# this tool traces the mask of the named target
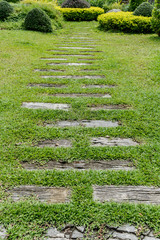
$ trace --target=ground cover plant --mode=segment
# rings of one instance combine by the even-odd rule
[[[0,38],[1,49],[0,58],[4,60],[0,62],[0,87],[1,91],[0,110],[1,114],[0,119],[0,222],[7,229],[8,239],[18,239],[31,240],[42,239],[46,230],[51,225],[61,226],[67,223],[100,227],[104,224],[115,225],[126,223],[133,224],[140,229],[151,228],[159,237],[160,225],[160,206],[129,203],[123,203],[107,202],[103,204],[95,202],[92,197],[93,190],[92,185],[105,185],[160,186],[159,170],[160,166],[159,156],[160,152],[159,130],[160,108],[159,110],[160,82],[159,66],[160,62],[160,40],[156,34],[144,35],[102,32],[97,29],[97,22],[84,22],[78,23],[70,22],[55,35],[26,31],[1,31]],[[68,170],[64,171],[56,170],[48,170],[28,171],[22,168],[22,162],[35,162],[42,165],[49,161],[54,161],[75,162],[81,160],[97,160],[113,161],[118,159],[122,161],[130,159],[135,168],[131,171],[98,170],[80,171]],[[8,191],[14,187],[21,185],[57,186],[68,187],[72,190],[71,203],[59,204],[53,204],[39,203],[35,197],[17,202],[13,202]],[[47,128],[46,123],[52,123],[62,120],[82,120],[84,119],[93,120],[98,119],[110,121],[118,121],[120,125],[115,128],[99,128],[69,127],[62,128],[56,127]],[[141,144],[134,147],[90,147],[90,141],[92,137],[104,137],[108,135],[114,137],[131,138]],[[71,104],[70,111],[31,109],[22,108],[22,102],[37,102],[64,103]],[[104,79],[77,79],[73,77],[68,79],[50,78],[46,79],[41,77],[45,72],[35,72],[34,69],[49,69],[62,70],[62,72],[55,72],[45,73],[45,75],[86,75],[86,69],[88,69],[87,75],[105,75]],[[45,139],[56,139],[68,139],[72,141],[72,148],[39,148],[34,145]],[[111,94],[112,98],[103,98],[84,97],[73,98],[52,96],[58,93],[92,93]],[[85,62],[89,63],[93,61],[93,65],[71,67],[66,65],[47,65],[47,63],[60,63],[60,61],[44,60],[40,58],[60,58],[65,55],[65,63]],[[129,106],[124,110],[105,110],[91,111],[90,106],[111,105]],[[85,45],[96,48],[87,50],[79,49],[61,49],[57,47],[67,45],[70,40],[70,46],[78,47]],[[82,88],[88,84],[111,85],[115,88]],[[35,85],[35,84],[64,84],[67,88],[45,87]],[[94,43],[87,42],[87,39],[69,39],[69,37],[81,37],[82,33],[93,39]],[[96,60],[80,60],[72,54],[89,54],[85,59],[96,58]]]

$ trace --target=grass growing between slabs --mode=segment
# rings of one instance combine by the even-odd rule
[[[137,185],[160,186],[160,154],[160,145],[159,141],[160,131],[159,127],[160,111],[159,107],[160,99],[159,81],[160,41],[156,35],[131,35],[115,33],[107,33],[97,30],[95,21],[90,23],[67,23],[64,29],[55,34],[46,34],[24,31],[1,31],[0,39],[1,45],[0,57],[2,60],[0,64],[0,79],[1,99],[0,109],[1,113],[0,170],[0,222],[5,225],[10,235],[8,239],[39,239],[44,230],[51,224],[61,225],[67,223],[82,224],[122,224],[126,222],[137,226],[146,225],[152,228],[155,232],[159,232],[160,207],[129,204],[118,204],[114,203],[98,204],[92,201],[92,184]],[[71,162],[78,160],[116,160],[131,160],[137,169],[133,171],[97,171],[77,172],[70,170],[64,172],[56,170],[50,171],[42,170],[29,172],[21,168],[21,161],[36,162],[43,164],[51,160],[61,160]],[[48,205],[39,203],[32,198],[26,202],[14,203],[8,198],[7,190],[16,185],[27,185],[64,186],[73,189],[71,203],[67,204]],[[61,120],[96,120],[118,121],[120,125],[115,128],[85,128],[81,127],[61,128],[46,128],[43,123],[51,123]],[[104,137],[108,135],[114,137],[131,138],[141,144],[135,147],[90,147],[90,138],[95,137]],[[71,108],[68,112],[47,110],[34,110],[22,108],[22,102],[37,102],[66,103],[71,104]],[[72,143],[72,148],[38,148],[33,146],[38,142],[47,139],[69,139]],[[98,98],[86,97],[75,98],[53,97],[53,93],[109,93],[113,98]],[[41,75],[104,75],[105,79],[57,79],[42,79]],[[108,110],[90,111],[89,107],[99,105],[110,105],[119,104],[130,107],[125,110]],[[83,50],[63,49],[57,47],[69,41],[74,43],[66,43],[66,46],[96,45],[94,49]],[[53,62],[73,62],[93,62],[93,65],[80,66],[46,65]],[[64,84],[67,88],[52,88],[32,87],[28,86],[35,83]],[[88,84],[115,85],[115,88],[93,89],[86,89],[81,87]],[[94,39],[93,43],[87,43],[86,39],[68,39],[83,31],[89,33],[83,37]],[[55,69],[64,70],[64,72],[34,72],[34,69]],[[92,54],[93,56],[76,57],[55,55],[55,54]],[[68,60],[63,61],[41,60],[42,57],[65,58]],[[97,60],[78,60],[78,58],[94,58]],[[55,52],[47,51],[54,48]],[[94,71],[81,71],[85,69]]]

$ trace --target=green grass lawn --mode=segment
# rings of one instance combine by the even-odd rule
[[[59,226],[68,223],[83,225],[87,224],[100,225],[104,223],[115,224],[131,223],[137,226],[147,225],[156,232],[160,232],[160,206],[108,203],[103,204],[92,202],[92,184],[103,185],[107,184],[120,185],[133,185],[160,186],[160,67],[160,39],[155,35],[143,35],[101,32],[97,28],[97,22],[66,23],[64,29],[52,34],[47,34],[18,30],[2,30],[0,36],[0,90],[1,94],[0,105],[0,201],[0,221],[8,230],[9,235],[8,239],[39,239],[50,224]],[[88,32],[88,38],[94,39],[97,45],[94,50],[103,52],[88,53],[95,55],[87,58],[96,58],[92,65],[71,67],[58,65],[54,66],[45,65],[50,61],[40,60],[41,57],[60,57],[52,55],[64,52],[49,52],[48,49],[54,49],[58,50],[57,45],[69,41],[68,37],[77,33]],[[95,171],[91,170],[79,172],[70,170],[64,171],[53,170],[26,171],[21,166],[21,162],[36,162],[43,164],[51,160],[62,160],[70,162],[78,160],[118,160],[131,160],[137,169],[133,171]],[[7,190],[19,185],[65,186],[72,189],[71,203],[67,204],[57,204],[49,205],[40,203],[32,198],[27,201],[22,201],[15,203],[9,198]],[[84,120],[96,119],[117,121],[121,124],[115,128],[84,128],[80,127],[60,128],[50,128],[44,127],[44,123],[50,123],[60,120]],[[108,135],[114,137],[131,138],[141,144],[135,147],[90,147],[90,139],[95,136],[104,137]],[[36,102],[67,103],[73,107],[68,112],[56,110],[34,110],[22,108],[22,102]],[[73,148],[38,148],[32,146],[43,139],[71,139]],[[50,96],[55,93],[110,93],[113,98],[65,98]],[[44,79],[39,76],[46,75],[105,75],[104,79],[93,80],[81,79]],[[120,104],[130,106],[128,110],[90,111],[89,106],[98,105],[109,105],[111,104]],[[68,88],[53,88],[29,87],[29,83],[43,83],[66,84]],[[85,84],[107,84],[115,85],[115,88],[96,89],[85,89],[80,87]],[[67,70],[64,72],[47,73],[33,72],[38,68],[56,69]],[[68,62],[78,62],[77,57],[66,56]],[[80,46],[79,39],[70,39],[74,46]],[[82,54],[81,50],[69,50],[65,53]],[[82,69],[98,69],[95,71],[86,72]]]

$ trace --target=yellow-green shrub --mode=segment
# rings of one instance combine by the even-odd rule
[[[99,26],[105,30],[117,30],[125,32],[136,33],[150,33],[152,32],[151,25],[151,17],[134,16],[131,12],[118,12],[116,13],[112,12],[114,13],[109,13],[103,14],[98,17]]]
[[[98,7],[82,8],[62,8],[58,7],[58,9],[62,12],[65,19],[65,20],[70,21],[88,21],[97,20],[97,17],[102,14],[104,13],[104,11],[103,9]]]

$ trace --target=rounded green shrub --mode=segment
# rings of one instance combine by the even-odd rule
[[[0,20],[3,21],[8,17],[9,17],[9,15],[13,12],[13,8],[9,3],[5,1],[1,1],[0,4]]]
[[[35,8],[31,10],[27,15],[24,22],[24,28],[27,30],[31,30],[43,32],[52,32],[52,28],[51,21],[47,14],[43,11],[41,9]]]
[[[160,35],[160,0],[156,0],[155,4],[155,8],[153,9],[152,20],[152,27],[155,32],[156,33],[157,33],[159,37]]]
[[[90,5],[87,1],[83,0],[67,0],[63,2],[61,6],[63,8],[90,8]]]
[[[153,6],[148,2],[144,2],[138,6],[135,10],[133,14],[133,15],[140,16],[151,17],[152,15]]]
[[[133,11],[142,3],[146,1],[147,0],[130,0],[129,5],[129,11]]]

